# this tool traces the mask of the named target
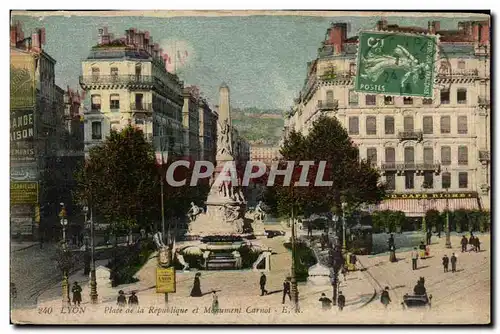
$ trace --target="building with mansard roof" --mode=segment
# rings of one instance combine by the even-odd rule
[[[307,73],[304,85],[285,121],[285,136],[292,130],[307,134],[315,120],[321,115],[336,117],[344,125],[352,139],[359,149],[360,158],[369,160],[381,170],[382,178],[390,190],[390,195],[376,209],[403,210],[407,216],[420,217],[429,209],[490,209],[490,186],[491,182],[490,159],[490,25],[488,21],[458,22],[458,30],[442,31],[438,21],[429,22],[428,29],[391,25],[385,20],[381,20],[375,28],[380,31],[395,31],[438,34],[440,38],[437,80],[434,89],[434,99],[398,97],[355,93],[354,88],[354,78],[356,71],[357,36],[347,37],[347,23],[332,23],[314,61],[307,64]]]

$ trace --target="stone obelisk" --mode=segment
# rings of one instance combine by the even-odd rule
[[[224,170],[224,166],[229,162],[234,164],[235,159],[234,155],[232,134],[233,130],[231,122],[229,87],[224,83],[220,86],[219,93],[219,115],[217,127],[217,144],[216,165],[212,179],[211,188],[206,202],[207,212],[194,221],[190,223],[190,229],[189,234],[201,236],[206,235],[239,234],[243,234],[244,213],[246,208],[246,203],[240,188],[235,186],[232,182],[226,180],[219,183],[215,182],[222,171],[227,175],[228,171]]]

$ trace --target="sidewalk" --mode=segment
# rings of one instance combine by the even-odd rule
[[[252,305],[280,308],[282,307],[282,299],[283,279],[290,275],[291,253],[282,245],[286,237],[277,237],[273,238],[264,238],[252,241],[273,249],[273,255],[271,259],[271,272],[266,272],[267,280],[266,288],[271,294],[261,297],[259,284],[260,272],[249,270],[221,271],[200,271],[201,288],[203,293],[208,293],[207,297],[195,298],[189,297],[195,274],[199,271],[176,271],[176,293],[170,294],[168,300],[177,306],[189,305],[195,300],[211,300],[211,292],[216,289],[221,304],[245,306]],[[97,285],[100,303],[114,305],[120,289],[128,294],[133,290],[138,292],[138,296],[141,303],[164,305],[164,295],[155,293],[157,260],[154,253],[150,259],[135,275],[140,280],[135,283],[111,288]],[[346,280],[341,279],[339,291],[342,291],[346,298],[346,304],[345,311],[357,309],[370,301],[374,298],[374,288],[365,272],[357,271],[348,274]],[[300,309],[321,310],[321,303],[319,299],[324,292],[328,298],[332,298],[332,287],[329,281],[316,285],[311,282],[298,282],[299,298]],[[59,284],[42,294],[39,299],[43,304],[60,303],[61,289]],[[82,287],[83,304],[89,301],[89,291],[88,278],[83,276],[83,270],[69,277],[70,284],[77,280]],[[291,307],[291,303],[287,296],[284,306]]]
[[[10,244],[10,250],[11,254],[13,252],[19,251],[39,245],[39,242],[37,241],[26,241],[22,242],[16,241],[11,241]]]

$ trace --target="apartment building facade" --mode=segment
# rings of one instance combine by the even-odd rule
[[[332,24],[318,52],[318,58],[308,64],[308,71],[304,86],[285,122],[285,132],[293,130],[307,134],[315,120],[321,115],[337,117],[344,126],[359,149],[360,158],[369,160],[380,169],[390,192],[389,197],[379,205],[378,209],[402,210],[409,216],[421,216],[429,209],[490,209],[490,203],[490,47],[489,22],[458,22],[458,30],[448,31],[441,30],[439,22],[430,21],[427,29],[390,25],[384,20],[377,23],[377,30],[423,33],[435,33],[440,35],[439,59],[436,65],[437,75],[433,99],[412,98],[355,93],[354,88],[356,65],[357,36],[347,38],[347,24]]]
[[[29,238],[36,238],[40,230],[40,222],[45,223],[43,213],[49,213],[57,208],[60,198],[56,198],[57,193],[51,181],[53,173],[51,162],[57,158],[58,151],[64,144],[64,129],[63,124],[64,102],[64,91],[55,84],[55,60],[43,48],[46,38],[44,29],[34,29],[31,33],[25,34],[20,23],[10,26],[10,71],[11,75],[10,100],[10,209],[11,235]]]
[[[161,49],[148,33],[132,29],[126,30],[125,37],[114,40],[112,34],[108,33],[107,28],[99,29],[99,43],[93,47],[89,55],[82,63],[82,76],[80,76],[80,84],[90,98],[90,107],[84,111],[85,147],[86,155],[90,148],[103,142],[113,128],[118,131],[130,124],[142,130],[147,140],[153,143],[156,151],[168,151],[183,155],[185,148],[183,124],[183,108],[184,104],[183,89],[183,82],[175,75],[167,71]]]

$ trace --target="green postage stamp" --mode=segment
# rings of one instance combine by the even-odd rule
[[[432,99],[435,74],[435,61],[438,38],[434,35],[426,35],[408,34],[396,32],[360,32],[359,37],[355,91],[362,93],[371,93],[388,95],[411,96],[418,96]]]

